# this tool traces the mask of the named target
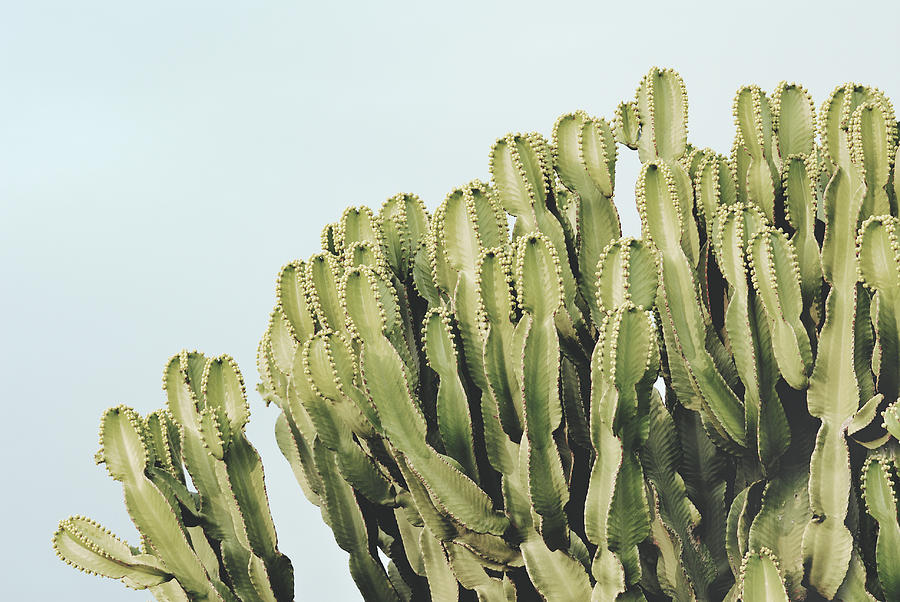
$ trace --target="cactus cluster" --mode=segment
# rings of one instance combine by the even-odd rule
[[[123,484],[126,507],[141,536],[140,548],[129,546],[93,520],[77,515],[62,521],[53,537],[54,548],[63,561],[85,572],[121,580],[128,588],[147,589],[161,602],[199,601],[220,602],[256,601],[279,602],[293,599],[293,571],[289,559],[278,551],[276,534],[267,501],[260,458],[244,434],[249,412],[243,379],[233,359],[227,356],[208,358],[198,352],[182,352],[167,362],[162,383],[167,395],[167,407],[143,417],[125,405],[111,408],[102,415],[97,462],[104,464],[110,476]]]
[[[900,257],[896,235],[895,117],[888,99],[877,89],[848,83],[835,89],[818,113],[802,85],[781,83],[771,95],[747,85],[735,97],[736,138],[729,157],[688,144],[686,88],[676,72],[654,68],[641,81],[634,100],[620,104],[613,123],[578,111],[558,118],[550,141],[535,133],[507,134],[490,152],[491,183],[474,181],[452,191],[431,215],[413,194],[396,195],[377,212],[353,207],[323,232],[323,252],[285,267],[278,278],[277,304],[259,348],[260,392],[279,406],[278,440],[309,500],[319,505],[340,546],[349,552],[351,573],[365,597],[372,600],[485,599],[611,600],[616,599],[776,600],[818,595],[828,599],[900,599],[896,486],[898,420]],[[623,238],[613,198],[618,147],[637,149],[643,167],[635,188],[643,238]]]
[[[619,104],[612,122],[577,111],[558,118],[549,141],[538,133],[508,134],[490,148],[490,182],[472,181],[450,192],[433,213],[413,194],[397,194],[377,210],[352,207],[322,231],[322,252],[284,266],[278,277],[275,309],[258,348],[259,393],[280,409],[275,436],[301,487],[349,556],[349,571],[366,600],[789,600],[900,600],[900,526],[897,501],[900,424],[900,244],[897,122],[889,99],[878,89],[851,83],[836,87],[818,111],[803,86],[782,82],[770,95],[754,85],[739,89],[734,100],[735,138],[729,157],[688,143],[686,88],[676,71],[654,68],[640,81],[634,99]],[[126,469],[111,451],[100,455],[126,488],[126,500],[145,539],[143,552],[104,539],[94,524],[76,517],[63,522],[56,545],[71,562],[139,587],[172,587],[191,598],[281,599],[287,587],[264,498],[257,494],[255,508],[240,498],[262,488],[236,485],[246,457],[230,458],[245,418],[203,388],[189,387],[190,419],[170,399],[170,448],[158,453],[153,422],[116,409],[103,419],[135,432]],[[232,484],[234,531],[223,533],[215,494],[168,489],[155,478],[182,456],[196,485],[192,462],[214,464],[220,492]],[[181,530],[214,546],[215,557],[188,543],[161,541],[127,497],[150,488],[181,513]],[[624,237],[613,199],[618,148],[636,149],[643,165],[635,189],[643,237]],[[224,551],[237,541],[245,564],[228,564]],[[180,356],[181,383],[191,380],[190,356]],[[239,566],[253,589],[237,591]]]

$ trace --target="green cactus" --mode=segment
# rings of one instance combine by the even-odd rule
[[[101,423],[98,463],[104,464],[111,477],[123,484],[126,507],[141,536],[141,549],[129,547],[95,522],[78,516],[62,521],[53,539],[55,549],[62,560],[84,571],[118,579],[133,589],[148,589],[160,600],[290,600],[293,596],[293,574],[290,561],[279,552],[265,492],[261,461],[243,432],[250,414],[242,377],[230,356],[207,358],[198,353],[183,352],[173,357],[166,366],[163,383],[168,399],[167,408],[142,418],[131,408],[120,406],[106,410]],[[185,469],[197,491],[188,490]]]
[[[676,71],[653,68],[610,122],[578,110],[558,118],[549,141],[537,133],[504,135],[490,148],[490,183],[473,181],[453,190],[432,213],[415,194],[394,195],[377,211],[354,207],[322,231],[322,252],[285,266],[278,277],[276,305],[258,349],[259,394],[280,409],[275,436],[305,496],[319,508],[349,560],[350,573],[366,600],[782,600],[795,599],[894,600],[900,596],[897,489],[900,454],[900,269],[897,124],[890,102],[880,90],[852,83],[836,87],[817,114],[809,93],[799,84],[781,82],[771,95],[754,85],[739,88],[734,100],[735,140],[729,157],[688,143],[687,92]],[[279,554],[263,491],[260,462],[242,434],[248,411],[238,373],[230,361],[182,353],[167,368],[168,409],[142,420],[125,408],[105,415],[102,460],[126,490],[126,502],[143,537],[143,549],[132,549],[86,518],[74,517],[62,522],[54,542],[61,556],[79,567],[153,592],[159,599],[286,599],[290,597],[290,564]],[[624,238],[614,200],[619,146],[637,151],[643,166],[635,188],[643,239]],[[198,492],[186,489],[181,460]]]

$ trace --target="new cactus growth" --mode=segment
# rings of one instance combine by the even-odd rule
[[[451,191],[433,213],[413,194],[397,194],[376,211],[351,207],[322,231],[322,252],[285,266],[278,277],[275,307],[258,349],[259,394],[280,409],[275,436],[306,497],[319,507],[339,546],[348,552],[350,573],[366,600],[867,600],[900,600],[897,491],[900,456],[900,261],[896,119],[890,101],[878,89],[851,83],[836,87],[818,112],[804,87],[782,82],[771,94],[747,85],[734,96],[735,138],[729,157],[688,143],[687,97],[681,77],[672,70],[654,68],[641,80],[634,98],[619,104],[612,122],[577,111],[558,118],[549,140],[534,132],[500,137],[490,151],[491,182],[473,181]],[[185,353],[171,366],[170,409],[143,421],[127,409],[114,409],[104,417],[104,462],[126,489],[126,502],[144,538],[143,550],[129,548],[85,518],[63,520],[55,541],[61,556],[83,568],[150,589],[161,599],[283,599],[290,596],[290,566],[278,552],[261,485],[258,459],[242,434],[247,412],[230,361],[203,369],[203,360]],[[623,237],[614,198],[619,147],[635,150],[644,166],[634,187],[643,238]],[[187,492],[179,459],[185,464],[199,492]],[[142,509],[154,504],[169,510],[157,517]]]

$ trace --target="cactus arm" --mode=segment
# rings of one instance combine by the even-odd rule
[[[900,205],[900,167],[897,166],[900,165],[900,145],[898,145],[893,161],[892,186],[893,192],[892,205],[892,209],[891,213],[895,215],[898,213],[898,205]]]
[[[588,420],[583,403],[581,381],[576,364],[563,355],[560,366],[560,394],[568,439],[571,444],[586,449],[591,449]]]
[[[416,255],[418,242],[427,232],[429,219],[424,203],[417,195],[409,193],[399,193],[387,200],[382,206],[377,217],[377,223],[387,262],[398,278],[406,281],[413,268]]]
[[[242,377],[233,359],[228,356],[221,356],[208,360],[203,371],[200,389],[206,405],[201,417],[208,411],[216,411],[215,429],[222,443],[222,456],[214,463],[221,489],[233,519],[235,539],[226,543],[226,548],[244,548],[234,553],[242,557],[247,555],[247,574],[255,590],[273,596],[278,600],[290,599],[293,591],[293,573],[288,559],[277,550],[277,537],[266,497],[262,464],[258,454],[246,438],[244,428],[249,418],[249,406]]]
[[[812,442],[798,442],[783,457],[779,472],[773,475],[763,491],[760,509],[750,527],[748,544],[751,550],[769,549],[778,557],[784,580],[785,588],[793,600],[805,596],[805,589],[801,584],[804,575],[803,558],[801,551],[803,532],[811,516],[807,487],[809,471],[808,457]]]
[[[749,547],[748,542],[739,531],[738,526],[753,485],[746,487],[736,494],[732,500],[726,520],[725,541],[729,564],[734,575],[739,575],[744,555]]]
[[[360,358],[365,391],[374,404],[385,434],[401,450],[422,450],[425,446],[426,423],[422,411],[410,396],[408,378],[403,362],[395,348],[383,333],[386,320],[381,302],[377,295],[376,275],[368,268],[363,267],[347,272],[341,286],[345,296],[346,310],[355,336],[362,340],[364,345]]]
[[[526,434],[529,443],[528,470],[528,483],[534,509],[540,518],[539,529],[544,540],[551,549],[567,548],[568,528],[564,508],[569,496],[553,432],[557,429],[562,418],[562,409],[559,394],[560,350],[554,318],[562,303],[559,261],[554,249],[543,235],[533,234],[520,238],[518,246],[517,281],[520,287],[520,303],[525,315],[522,320],[526,328],[522,364]]]
[[[357,385],[358,362],[351,344],[343,335],[323,330],[305,343],[302,353],[295,355],[295,363],[298,356],[303,362],[302,371],[295,366],[293,370],[295,374],[305,374],[312,396],[319,396],[330,400],[340,415],[348,421],[348,426],[360,437],[369,438],[382,429],[380,418],[371,402]]]
[[[623,461],[623,444],[615,435],[612,428],[615,411],[616,396],[614,390],[600,375],[599,364],[606,348],[598,343],[594,353],[591,390],[591,414],[590,418],[591,438],[596,455],[592,465],[587,495],[585,502],[585,531],[590,541],[598,546],[592,571],[597,582],[595,592],[614,595],[625,590],[625,576],[621,561],[608,548],[608,536],[610,512],[614,498],[617,480]],[[608,398],[604,404],[603,396]]]
[[[640,134],[641,123],[637,110],[637,103],[633,101],[619,103],[615,112],[615,118],[614,131],[617,142],[624,145],[633,150],[638,149],[638,141]]]
[[[748,204],[752,204],[748,196],[748,172],[752,158],[743,141],[740,130],[737,130],[733,144],[729,160],[732,179],[735,183],[736,200]]]
[[[371,557],[368,547],[368,537],[364,517],[354,496],[352,488],[339,476],[333,452],[318,441],[314,446],[314,452],[317,469],[321,475],[324,487],[323,508],[328,514],[335,539],[339,546],[350,554],[350,567],[353,578],[366,600],[395,600],[399,598],[390,583],[384,570],[373,557],[370,561],[364,560],[365,556]]]
[[[317,321],[323,328],[341,332],[346,330],[344,313],[341,308],[338,285],[342,271],[342,267],[338,258],[328,253],[319,253],[311,257],[306,265],[306,280],[305,287],[314,313]]]
[[[510,319],[513,313],[512,280],[511,269],[507,255],[502,248],[490,248],[482,253],[477,280],[481,302],[480,311],[486,324],[483,354],[486,380],[503,429],[513,441],[520,441],[522,432],[524,417],[523,401],[514,363],[507,354],[514,335],[514,327]]]
[[[775,395],[775,383],[769,375],[768,364],[770,357],[767,325],[756,320],[756,307],[759,303],[755,298],[751,300],[746,259],[747,241],[763,226],[764,218],[755,205],[746,206],[742,201],[731,205],[723,206],[718,210],[712,229],[714,247],[720,270],[729,286],[727,307],[725,311],[724,324],[736,368],[744,387],[744,412],[750,446],[759,449],[758,437],[762,399]],[[764,465],[772,460],[765,452],[759,456],[765,456]]]
[[[900,597],[900,564],[897,557],[900,550],[900,524],[898,524],[898,512],[896,488],[896,464],[886,457],[871,455],[867,458],[862,470],[862,489],[867,511],[878,523],[878,533],[875,551],[878,577],[887,600]]]
[[[621,233],[619,216],[612,201],[616,155],[616,147],[612,129],[604,119],[592,119],[581,111],[560,116],[554,127],[554,153],[556,170],[566,188],[577,194],[579,234],[576,254],[580,276],[578,282],[583,298],[587,301],[594,324],[602,322],[602,316],[596,304],[596,281],[593,277],[602,251],[609,242],[619,237]]]
[[[683,571],[692,588],[702,597],[715,580],[716,568],[706,542],[697,540],[693,533],[701,519],[700,513],[688,496],[686,485],[678,471],[680,465],[685,464],[682,460],[682,449],[689,450],[690,446],[683,446],[679,437],[679,432],[673,419],[664,405],[658,393],[654,392],[650,397],[649,418],[649,436],[640,453],[645,473],[655,492],[655,513],[660,524],[651,527],[662,558],[669,558],[665,571],[664,580],[675,590],[683,589],[678,584],[682,578],[676,573]],[[669,548],[677,548],[679,569],[668,555],[675,551]],[[713,525],[716,516],[706,516]],[[711,536],[710,543],[715,540]]]
[[[153,458],[153,464],[183,485],[185,481],[183,467],[181,460],[181,436],[177,425],[169,413],[163,410],[150,413],[145,420],[145,425],[147,444]]]
[[[591,542],[604,547],[607,543],[608,518],[614,495],[616,479],[621,466],[623,452],[621,443],[612,432],[610,416],[608,421],[604,421],[594,412],[599,412],[600,398],[599,386],[595,389],[592,383],[592,407],[591,426],[592,440],[597,456],[592,466],[585,508],[585,530]]]
[[[133,410],[120,406],[108,410],[103,418],[101,430],[101,455],[110,475],[124,485],[126,506],[135,524],[166,568],[171,571],[182,586],[191,594],[218,598],[205,570],[188,542],[183,527],[164,496],[144,474],[148,455],[146,447],[142,439],[140,422]]]
[[[681,461],[677,464],[687,492],[691,522],[682,522],[678,528],[684,531],[683,538],[699,520],[706,526],[701,544],[683,543],[686,547],[683,553],[697,557],[691,561],[694,581],[699,583],[706,575],[711,574],[712,582],[707,590],[712,597],[719,597],[734,580],[728,557],[725,528],[728,512],[726,492],[728,487],[730,464],[727,457],[714,443],[708,434],[699,415],[683,408],[673,408],[675,425],[678,437],[676,445],[680,445]],[[715,568],[713,573],[708,572],[710,561]],[[707,550],[711,560],[707,560]]]
[[[864,191],[860,178],[842,167],[837,167],[826,190],[826,229],[822,255],[825,278],[833,286],[826,301],[826,319],[820,333],[818,354],[810,380],[807,401],[810,414],[822,420],[810,465],[810,500],[813,516],[804,536],[804,554],[810,563],[809,574],[810,582],[822,595],[833,596],[843,579],[852,549],[852,536],[842,522],[847,510],[850,482],[849,452],[840,426],[858,410],[860,396],[854,368],[853,347],[854,334],[853,325],[856,304],[855,235]]]
[[[812,303],[817,303],[822,283],[822,271],[820,254],[814,231],[817,211],[817,201],[815,183],[815,165],[814,161],[801,155],[788,155],[783,162],[783,188],[786,199],[785,204],[785,218],[795,230],[791,240],[797,255],[800,272],[800,283],[804,306],[807,309]]]
[[[778,154],[783,161],[792,155],[807,156],[813,153],[815,141],[815,108],[811,97],[806,89],[801,85],[782,81],[777,86],[772,99],[772,126],[777,139]]]
[[[898,366],[900,366],[900,295],[895,291],[891,293],[887,292],[877,294],[877,319],[878,347],[880,352],[877,364],[878,388],[886,397],[895,398],[900,394],[900,378],[898,378]]]
[[[275,315],[273,311],[270,322],[270,327],[266,331],[260,341],[257,351],[257,366],[261,379],[257,388],[267,405],[274,401],[280,408],[286,399],[289,380],[288,374],[278,367],[275,357],[275,350],[271,338],[273,332],[272,325]],[[168,386],[169,375],[165,375],[164,380],[164,387]],[[177,375],[178,370],[177,363],[173,363],[174,371]]]
[[[430,234],[426,234],[415,253],[412,270],[414,288],[430,307],[440,306],[442,302],[442,296],[436,282],[432,263],[434,243]]]
[[[394,346],[385,335],[387,320],[375,273],[365,266],[347,272],[342,283],[344,303],[354,335],[362,341],[363,347],[360,360],[363,383],[378,412],[386,436],[395,447],[406,455],[411,471],[424,482],[434,502],[456,520],[477,532],[502,534],[508,524],[507,519],[493,510],[490,498],[473,482],[425,442],[425,420],[421,410],[412,397],[404,363]]]
[[[279,600],[290,599],[293,591],[293,576],[289,560],[277,550],[277,538],[272,520],[265,489],[263,469],[259,455],[242,433],[232,439],[228,451],[226,465],[233,492],[242,516],[251,548],[254,554],[265,562],[267,573],[273,578],[271,584]]]
[[[681,540],[675,533],[664,521],[660,512],[660,502],[655,488],[652,484],[648,487],[650,491],[652,515],[650,536],[659,553],[656,560],[655,575],[661,592],[675,600],[693,601],[697,599],[693,589],[692,583],[686,572],[682,559],[683,551]]]
[[[455,577],[464,588],[475,591],[478,595],[480,601],[489,602],[502,602],[507,599],[503,591],[503,582],[490,576],[485,572],[485,568],[475,554],[461,545],[451,543],[445,545],[448,559],[452,570]]]
[[[544,206],[535,207],[534,201],[544,202],[546,198],[547,183],[539,172],[535,175],[535,169],[526,169],[526,162],[532,163],[536,160],[529,153],[530,149],[524,135],[509,135],[495,142],[490,155],[490,166],[493,182],[504,210],[513,215],[522,222],[522,228],[527,231],[537,230],[537,218],[534,211]]]
[[[625,583],[633,587],[641,577],[636,547],[650,532],[650,514],[645,492],[643,471],[637,454],[641,441],[641,416],[649,402],[650,393],[640,386],[641,382],[655,379],[658,367],[655,330],[651,314],[628,302],[608,314],[602,325],[592,364],[591,433],[598,459],[594,463],[585,509],[586,532],[598,546],[598,555],[594,566],[611,564],[611,560],[605,560],[606,552],[600,548],[607,547],[617,555],[624,569]]]
[[[775,220],[775,199],[780,179],[774,162],[772,133],[772,115],[768,99],[765,94],[758,86],[743,86],[737,93],[734,103],[734,115],[738,131],[738,136],[748,155],[747,172],[744,180],[739,181],[739,185],[746,185],[748,200],[757,206],[772,224]]]
[[[283,414],[288,428],[288,433],[293,441],[297,457],[300,461],[300,466],[294,469],[300,468],[311,491],[319,501],[322,490],[321,478],[315,467],[313,451],[313,445],[317,435],[311,420],[300,399],[296,388],[293,384],[288,388],[287,401]]]
[[[637,111],[640,116],[640,135],[637,143],[639,155],[642,163],[657,158],[667,161],[678,160],[685,152],[687,144],[687,100],[684,84],[679,74],[673,70],[654,67],[641,80],[636,96]]]
[[[305,497],[317,507],[321,502],[317,492],[313,490],[308,473],[310,469],[311,454],[302,438],[298,433],[296,437],[285,414],[281,413],[276,420],[275,429],[276,441],[282,453],[288,461]],[[305,452],[300,452],[302,444]]]
[[[737,201],[735,186],[727,160],[723,156],[716,154],[708,154],[702,160],[698,167],[694,180],[695,195],[697,199],[697,210],[699,216],[706,227],[707,240],[714,240],[713,228],[719,207],[732,205]]]
[[[848,150],[852,161],[859,167],[866,185],[866,195],[863,201],[863,215],[891,214],[891,205],[888,198],[887,187],[890,175],[890,164],[895,152],[896,136],[896,125],[893,110],[885,100],[884,102],[868,102],[857,107],[851,116],[849,126]]]
[[[249,417],[249,409],[242,377],[233,359],[226,355],[211,359],[206,365],[201,385],[201,390],[208,408],[220,408],[229,422],[231,434],[226,465],[238,503],[246,505],[245,517],[258,518],[260,522],[252,527],[253,537],[260,550],[274,551],[276,535],[265,495],[261,463],[257,453],[243,436],[242,431]]]
[[[398,507],[394,509],[394,513],[405,555],[410,566],[414,573],[420,576],[425,576],[425,570],[422,552],[420,548],[419,541],[421,533],[424,529],[422,525],[422,520],[414,508],[408,508]],[[414,521],[420,524],[413,524]]]
[[[432,451],[421,456],[407,457],[409,475],[417,478],[425,485],[428,497],[441,514],[474,531],[484,533],[502,534],[508,526],[508,519],[493,510],[490,498],[446,459]],[[421,453],[419,449],[413,453]]]
[[[248,568],[248,575],[257,597],[262,602],[277,602],[277,598],[270,584],[271,579],[263,561],[255,555],[251,554],[249,559]]]
[[[749,552],[745,555],[741,571],[741,598],[746,601],[757,600],[762,600],[774,602],[781,601],[788,602],[788,597],[781,577],[777,559],[770,550],[763,548],[756,552]]]
[[[805,389],[812,364],[812,353],[808,335],[800,319],[802,304],[800,288],[800,271],[796,256],[785,235],[772,227],[758,230],[747,243],[752,282],[768,318],[774,353],[781,372],[787,383],[796,389]],[[779,433],[782,439],[789,437],[788,433]]]
[[[692,192],[679,185],[679,180],[688,178],[679,165],[671,165],[661,162],[645,163],[636,185],[636,200],[642,223],[642,231],[646,239],[657,247],[663,256],[668,256],[680,260],[679,250],[684,257],[685,263],[691,268],[696,266],[699,256],[699,248],[697,228],[692,216]]]
[[[745,145],[752,158],[771,156],[772,150],[772,114],[767,96],[757,85],[748,85],[740,88],[735,96],[733,110],[735,122]]]
[[[432,600],[458,600],[458,583],[441,543],[425,527],[420,534],[419,547],[422,552],[422,557]]]
[[[656,567],[656,575],[662,592],[674,600],[694,601],[696,598],[688,578],[680,564],[681,545],[672,532],[668,530],[664,523],[657,518],[652,524],[652,536],[659,550],[659,556]]]
[[[357,242],[364,241],[375,241],[378,236],[375,229],[375,218],[370,208],[363,206],[357,207],[347,207],[344,211],[338,225],[336,233],[336,246],[335,250],[337,255],[346,255],[348,250]]]
[[[759,365],[760,381],[765,392],[760,396],[758,410],[755,438],[758,451],[758,457],[766,474],[779,470],[777,463],[789,446],[792,437],[784,407],[776,387],[779,371],[773,348],[772,329],[767,323],[768,318],[759,297],[754,297],[751,306],[753,313],[751,318]]]
[[[320,240],[323,251],[336,255],[338,253],[337,244],[338,246],[337,235],[339,224],[337,223],[329,223],[323,227],[320,233]]]
[[[592,118],[582,111],[562,115],[556,122],[553,135],[555,166],[562,182],[570,190],[578,194],[583,200],[588,199],[593,200],[600,196],[611,198],[613,194],[616,150],[611,128],[605,120]],[[610,238],[615,237],[613,231],[619,230],[610,223]]]
[[[413,472],[406,458],[398,452],[395,457],[399,469],[407,484],[412,502],[406,509],[417,514],[416,523],[427,527],[434,536],[443,541],[452,539],[458,535],[459,531],[458,527],[437,508],[426,487],[417,474]]]
[[[221,541],[222,561],[235,592],[241,596],[256,596],[255,589],[248,574],[251,549],[243,516],[233,490],[225,458],[226,452],[232,440],[243,437],[243,424],[246,419],[246,402],[241,379],[228,359],[220,357],[210,361],[201,354],[183,352],[171,359],[164,373],[164,388],[167,394],[169,411],[183,430],[183,454],[187,470],[200,495],[204,521],[212,530],[214,538]],[[282,567],[277,576],[280,580],[289,578],[292,572]],[[279,586],[282,597],[284,586]]]
[[[540,537],[536,533],[521,544],[526,569],[535,587],[547,602],[569,602],[575,600],[591,600],[591,587],[589,577],[582,564],[561,550],[551,551]]]
[[[658,286],[659,256],[654,248],[643,241],[629,237],[623,237],[609,243],[602,253],[598,262],[596,291],[598,308],[603,311],[603,318],[611,310],[622,304],[631,303],[641,309],[651,309],[654,305]],[[600,326],[602,319],[596,323]]]
[[[278,276],[276,294],[277,306],[287,319],[295,339],[303,341],[313,334],[315,327],[315,320],[307,296],[304,282],[306,271],[306,264],[301,261],[295,261],[284,266]]]
[[[505,243],[507,236],[502,211],[485,185],[478,181],[474,181],[451,192],[438,210],[432,223],[433,239],[440,249],[435,249],[435,253],[441,252],[453,274],[450,292],[453,299],[454,314],[460,330],[464,357],[470,377],[479,388],[484,390],[487,386],[483,361],[483,334],[479,317],[478,264],[483,249]]]
[[[897,368],[900,363],[900,292],[900,243],[898,239],[898,219],[890,216],[880,216],[867,219],[860,229],[857,241],[860,278],[866,287],[875,292],[875,315],[873,320],[878,336],[879,355],[876,364],[878,391],[890,400],[900,395],[900,378]]]
[[[459,378],[460,367],[452,335],[450,317],[444,310],[433,309],[426,315],[424,331],[425,347],[429,363],[440,377],[437,395],[437,418],[442,440],[448,454],[460,463],[468,476],[477,482],[478,475],[473,444],[472,424],[466,393]]]
[[[83,572],[120,580],[132,589],[143,589],[155,586],[168,580],[173,577],[154,556],[149,554],[136,554],[124,543],[103,527],[91,520],[80,516],[74,516],[60,522],[59,526],[53,537],[53,546],[56,553],[63,561]]]
[[[590,339],[580,305],[583,300],[578,297],[578,286],[572,270],[564,229],[559,219],[548,206],[548,200],[553,192],[550,185],[553,175],[549,148],[546,141],[539,133],[526,134],[511,134],[497,141],[492,149],[490,167],[501,206],[517,218],[513,234],[514,239],[536,232],[542,233],[560,256],[559,266],[562,283],[565,312],[558,312],[555,317],[561,336],[577,361],[586,361],[586,354],[580,347],[584,341]]]
[[[866,583],[867,579],[866,570],[862,558],[858,549],[855,546],[852,552],[848,569],[843,582],[835,595],[835,599],[840,600],[857,600],[871,602],[876,602],[876,598],[866,590]]]
[[[645,233],[661,252],[661,285],[664,301],[660,310],[664,321],[671,321],[670,332],[675,335],[691,377],[700,393],[707,420],[713,420],[733,445],[742,448],[746,446],[746,432],[743,407],[718,370],[706,348],[704,320],[702,314],[702,303],[698,300],[693,272],[684,251],[682,230],[695,229],[694,222],[684,219],[681,207],[688,201],[679,198],[672,170],[666,164],[650,164],[644,166],[637,188],[638,204]]]
[[[519,445],[511,441],[503,432],[495,400],[488,393],[483,393],[481,401],[482,422],[484,426],[485,445],[489,462],[494,469],[505,477],[516,474],[518,466]]]

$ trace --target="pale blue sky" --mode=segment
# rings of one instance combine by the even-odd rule
[[[72,512],[92,516],[134,543],[137,536],[124,510],[120,486],[93,464],[100,413],[111,404],[128,403],[145,413],[164,404],[160,384],[163,362],[183,347],[236,356],[251,387],[256,383],[254,352],[273,300],[275,275],[282,264],[317,250],[320,228],[350,204],[378,205],[397,191],[417,192],[433,208],[451,188],[475,177],[487,179],[487,153],[494,139],[510,130],[550,130],[558,114],[578,108],[609,117],[618,101],[631,96],[640,77],[654,63],[681,71],[690,96],[690,137],[694,143],[728,151],[733,133],[730,101],[739,84],[755,82],[770,91],[781,78],[805,83],[819,103],[835,84],[851,79],[879,86],[900,103],[900,10],[894,2],[741,3],[739,12],[727,2],[508,3],[190,2],[0,2],[0,361],[5,421],[0,446],[6,469],[0,498],[4,600],[148,600],[149,594],[126,591],[119,583],[82,575],[56,560],[48,542],[57,522]],[[253,393],[250,435],[262,454],[281,547],[294,561],[298,600],[358,600],[343,553],[297,486],[271,434],[276,413]],[[622,157],[617,192],[627,231],[638,233],[632,204],[636,157]]]

